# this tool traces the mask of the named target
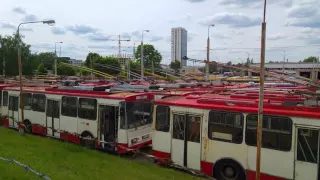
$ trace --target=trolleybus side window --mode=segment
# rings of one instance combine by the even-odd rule
[[[12,111],[18,111],[19,105],[19,98],[12,96],[10,96],[9,99],[9,105],[8,109]]]
[[[32,106],[32,110],[35,111],[41,112],[45,112],[45,108],[46,96],[43,94],[33,94],[33,98],[32,99],[33,101]]]
[[[59,118],[60,116],[60,106],[59,108],[60,103],[58,101],[48,100],[46,114],[48,117],[52,117],[53,116],[55,118]]]
[[[157,106],[156,109],[156,123],[155,127],[157,131],[168,132],[169,132],[170,126],[170,107],[168,106]]]
[[[23,94],[24,102],[24,109],[27,110],[31,110],[32,108],[32,94],[30,93],[25,93]]]
[[[77,104],[78,98],[76,97],[69,97],[63,96],[62,98],[62,102],[61,113],[63,116],[76,117],[77,117]]]
[[[265,115],[263,119],[262,126],[262,147],[265,148],[278,150],[283,151],[289,151],[291,150],[292,138],[292,119],[285,117],[273,116],[269,116]],[[246,131],[246,136],[245,140],[247,145],[252,146],[256,146],[256,138],[257,124],[258,116],[254,114],[249,114],[246,119],[247,120]]]
[[[3,106],[8,106],[8,91],[4,91],[3,94]]]
[[[96,120],[97,116],[97,100],[95,99],[83,98],[79,98],[78,116],[79,118],[91,120]]]
[[[210,139],[215,140],[234,143],[239,144],[241,144],[243,140],[243,116],[241,113],[237,113],[220,111],[211,111],[210,110],[209,115],[208,136]]]
[[[319,130],[316,130],[299,128],[298,131],[297,153],[297,160],[300,161],[308,162],[313,163],[317,163],[318,155]]]

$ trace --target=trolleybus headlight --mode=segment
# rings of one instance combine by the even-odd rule
[[[137,143],[138,139],[139,138],[135,138],[131,140],[131,144],[133,144]]]

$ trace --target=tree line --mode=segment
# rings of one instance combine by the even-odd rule
[[[0,74],[6,73],[5,74],[6,77],[18,75],[18,53],[17,46],[19,41],[20,43],[22,66],[22,71],[24,76],[30,76],[35,75],[46,74],[50,72],[54,74],[55,68],[55,59],[57,59],[57,74],[63,76],[88,75],[89,73],[85,71],[79,69],[65,64],[63,63],[69,63],[70,58],[66,57],[56,57],[56,54],[54,52],[50,52],[32,53],[30,49],[32,47],[24,42],[23,41],[22,36],[18,36],[16,33],[11,36],[0,36]],[[120,64],[119,59],[115,57],[103,56],[99,54],[94,52],[90,52],[86,57],[86,59],[83,63],[83,65],[93,69],[113,75],[121,75],[121,69],[123,69]],[[153,45],[149,44],[144,44],[144,67],[147,69],[151,69],[153,68],[158,69],[162,67],[160,65],[162,58],[161,54],[155,49]],[[140,59],[141,48],[139,44],[134,55],[136,60],[130,60],[130,67],[133,71],[140,72],[141,57]]]

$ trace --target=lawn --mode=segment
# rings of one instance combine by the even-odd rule
[[[170,169],[157,166],[152,164],[134,161],[129,160],[93,150],[86,149],[76,145],[48,138],[29,135],[23,137],[19,135],[17,131],[12,130],[0,127],[0,157],[8,158],[8,159],[12,158],[24,164],[41,173],[45,174],[53,180],[67,180],[71,179],[84,180],[95,180],[99,179],[108,180],[124,180],[128,179],[133,180],[171,180],[180,180],[197,179],[187,174]],[[24,169],[18,165],[0,160],[0,179],[11,180],[25,180],[42,179],[31,172]]]

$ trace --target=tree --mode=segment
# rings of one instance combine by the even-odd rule
[[[153,45],[149,44],[145,44],[143,47],[144,61],[144,67],[147,68],[152,68],[152,63],[153,61],[154,68],[161,68],[160,64],[162,59],[162,57],[160,53],[155,49]],[[141,45],[139,45],[134,55],[135,55],[135,57],[140,64],[141,60]]]
[[[181,64],[179,60],[174,60],[176,61],[172,61],[170,64],[170,68],[176,71],[180,69],[181,68]]]
[[[96,70],[107,73],[112,75],[116,75],[120,73],[121,67],[118,58],[112,57],[101,57],[100,55],[100,58],[96,58],[94,59],[94,63],[102,64],[100,65],[94,66],[94,69],[98,69]]]
[[[75,76],[76,74],[76,69],[73,67],[65,64],[59,63],[57,65],[57,71],[58,75],[67,76]]]
[[[55,59],[56,57],[54,52],[42,52],[43,53],[39,53],[37,56],[38,60],[42,63],[43,63],[44,67],[45,68],[49,70],[55,69],[53,67],[55,66],[53,66],[55,63]]]
[[[97,53],[90,52],[90,54],[89,52],[84,63],[84,65],[90,68],[91,66],[91,62],[94,64],[95,61],[96,63],[97,59],[101,59],[103,57],[101,56]]]
[[[39,65],[37,69],[38,74],[44,74],[48,73],[47,69],[45,68],[43,63],[39,64]]]
[[[303,63],[311,63],[315,62],[315,63],[319,62],[318,58],[313,56],[311,56],[303,60]]]
[[[22,40],[22,37],[17,35],[18,34],[14,34],[11,36],[0,36],[1,49],[0,52],[0,69],[3,70],[3,60],[5,61],[6,67],[5,65],[6,76],[14,76],[18,75],[18,62],[17,45],[19,41],[20,43],[21,55],[22,65],[22,69],[23,75],[31,75],[33,71],[37,69],[38,65],[34,62],[35,58],[32,55],[30,49],[30,45],[25,44]]]

